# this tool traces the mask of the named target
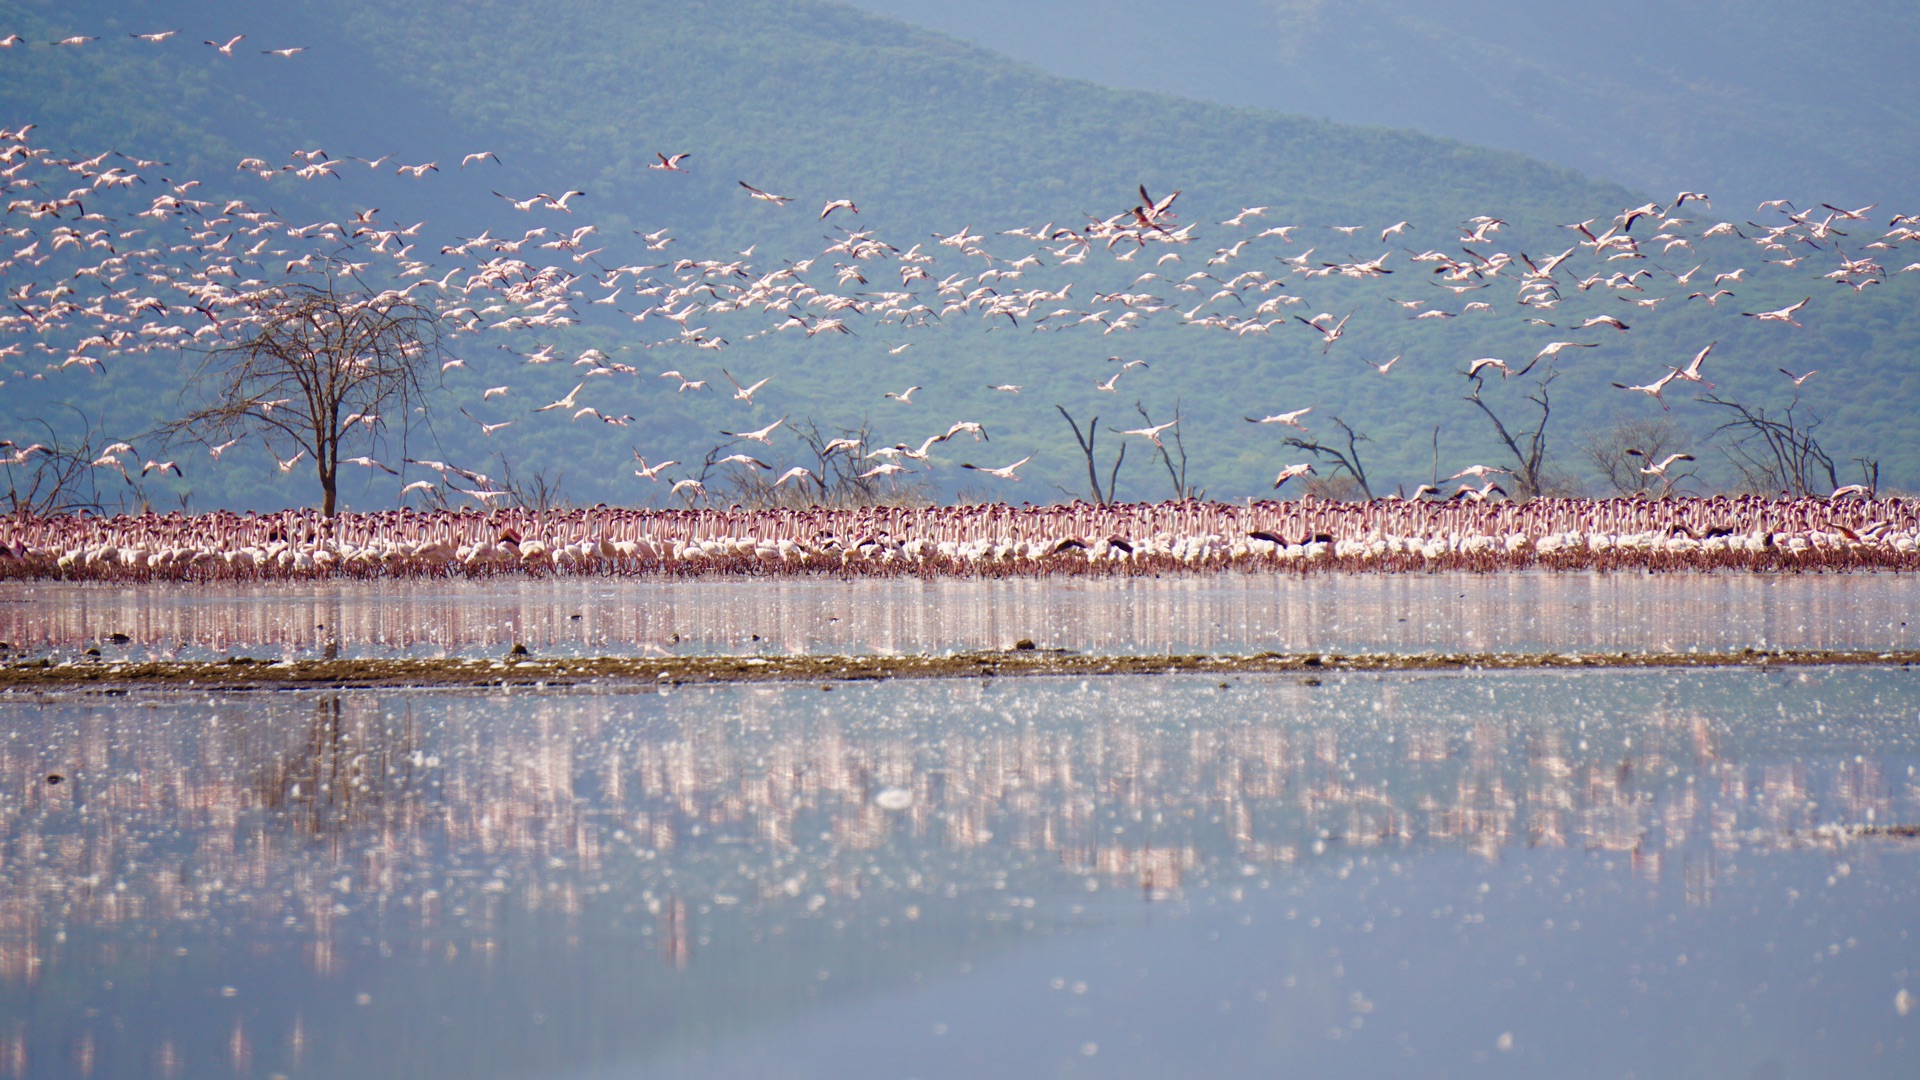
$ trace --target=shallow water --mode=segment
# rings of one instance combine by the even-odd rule
[[[1837,834],[1833,827],[1920,822],[1920,675],[1899,668],[1324,677],[1017,679],[623,690],[80,696],[0,704],[0,1065],[28,1076],[474,1077],[1147,1075],[1910,1076],[1915,1047],[1920,853],[1911,841]]]
[[[1004,648],[1025,637],[1044,647],[1111,653],[1249,653],[1267,651],[1507,651],[1852,648],[1909,648],[1919,645],[1920,575],[1652,575],[1568,573],[1292,576],[1224,574],[1155,578],[970,580],[864,579],[616,580],[584,578],[482,582],[404,581],[212,586],[0,583],[0,640],[58,654],[98,646],[108,658],[315,657],[331,650],[341,657],[497,655],[519,642],[545,656],[701,655],[753,653],[935,653]]]

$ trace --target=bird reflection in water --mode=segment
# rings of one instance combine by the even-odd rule
[[[675,896],[659,904],[656,923],[655,945],[665,963],[674,968],[684,970],[691,961],[693,954],[692,934],[689,927],[685,902],[681,897]]]
[[[1264,651],[1658,651],[1822,648],[1909,648],[1920,645],[1920,623],[1906,617],[1920,602],[1920,575],[1761,577],[1533,574],[1497,578],[1436,575],[1273,578],[1176,576],[1095,581],[914,579],[719,581],[324,582],[260,592],[249,586],[133,584],[109,592],[83,585],[40,583],[28,588],[0,582],[0,600],[16,594],[29,603],[0,603],[0,638],[29,656],[101,650],[101,661],[164,659],[500,656],[518,642],[542,656],[765,654],[928,654],[1007,647],[1023,636],[1050,647],[1130,654],[1242,653]]]
[[[1701,673],[1666,679],[1686,695],[1638,689],[1646,683],[1538,675],[1421,681],[1241,679],[1225,696],[1206,680],[1128,679],[1079,687],[1050,680],[938,681],[817,689],[734,686],[672,692],[324,692],[266,698],[0,703],[0,718],[21,735],[0,751],[0,995],[123,966],[168,964],[173,941],[192,951],[240,938],[256,956],[291,955],[330,995],[401,962],[516,977],[544,951],[644,947],[677,979],[821,925],[840,935],[903,934],[905,926],[1025,926],[1036,896],[1124,891],[1151,901],[1180,900],[1221,881],[1276,876],[1379,852],[1397,858],[1451,849],[1496,863],[1527,847],[1585,851],[1654,886],[1677,864],[1687,904],[1711,904],[1723,862],[1735,853],[1836,849],[1851,841],[1844,826],[1916,816],[1916,792],[1891,784],[1874,754],[1809,756],[1768,744],[1784,728],[1706,701],[1699,687],[1753,673]],[[269,1072],[311,1039],[294,998],[280,1016],[226,1015],[198,1053]],[[1905,722],[1912,694],[1871,671],[1775,688],[1786,708],[1849,693],[1874,723]],[[0,1029],[0,1060],[27,1052],[27,1033]],[[79,1073],[94,1044],[67,1040],[57,1051]],[[156,1040],[140,1052],[157,1067],[165,1050]]]

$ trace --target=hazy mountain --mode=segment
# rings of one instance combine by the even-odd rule
[[[959,36],[1062,75],[1235,105],[1320,116],[1347,123],[1400,127],[1519,152],[1665,196],[1687,189],[1707,191],[1732,211],[1775,197],[1844,203],[1920,203],[1920,69],[1920,7],[1856,0],[1814,6],[1777,0],[1719,0],[1685,4],[1632,0],[1600,6],[1569,1],[1471,0],[1440,5],[1409,0],[1223,0],[1178,8],[1136,0],[982,0],[960,5],[924,0],[851,0],[859,6]]]

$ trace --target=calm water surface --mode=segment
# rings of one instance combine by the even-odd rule
[[[1844,828],[1920,822],[1920,674],[1893,668],[1285,678],[1004,679],[615,691],[347,692],[0,700],[0,1074],[40,1077],[448,1077],[1507,1076],[1912,1077],[1920,1024],[1920,848]]]
[[[1524,573],[1499,575],[1206,575],[1135,579],[918,580],[912,579],[545,580],[214,585],[0,584],[0,640],[58,654],[98,646],[108,658],[266,656],[496,656],[518,642],[549,656],[778,653],[937,653],[1007,647],[1023,637],[1047,647],[1115,653],[1230,653],[1307,650],[1361,651],[1714,650],[1742,648],[1908,648],[1920,645],[1920,621],[1907,625],[1920,606],[1920,575],[1628,575]]]

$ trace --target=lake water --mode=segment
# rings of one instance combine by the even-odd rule
[[[1911,648],[1920,646],[1920,575],[1670,575],[1521,573],[1498,575],[1247,575],[1230,573],[1159,578],[964,580],[783,578],[770,579],[614,580],[595,578],[461,582],[404,581],[214,586],[0,583],[0,640],[55,654],[97,646],[111,658],[312,657],[332,647],[341,657],[498,655],[518,642],[546,656],[767,653],[933,653],[1004,648],[1025,637],[1044,647],[1111,653],[1246,653],[1268,651],[1530,651]]]
[[[453,1077],[1502,1076],[1909,1077],[1920,1046],[1920,848],[1853,828],[1920,823],[1920,674],[1897,668],[1282,677],[939,680],[658,690],[356,691],[207,696],[166,693],[0,700],[0,1074],[39,1077]],[[1713,634],[1704,595],[1685,607],[1691,634]]]

